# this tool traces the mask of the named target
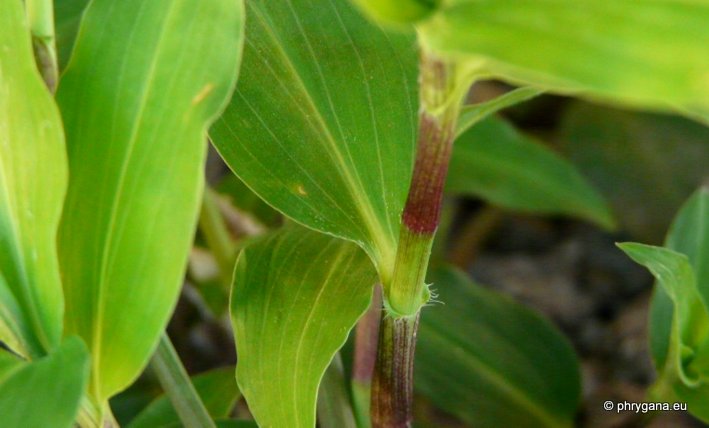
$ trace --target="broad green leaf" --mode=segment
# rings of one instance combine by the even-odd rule
[[[1,1],[0,6],[0,112],[0,339],[17,352],[29,357],[38,357],[58,346],[62,332],[63,302],[55,242],[67,181],[67,170],[64,140],[59,113],[37,70],[22,1]]]
[[[56,93],[65,123],[71,176],[59,240],[61,261],[67,305],[66,329],[87,341],[92,357],[91,395],[101,403],[130,384],[145,366],[165,327],[178,296],[195,228],[203,187],[203,169],[206,152],[206,130],[226,104],[236,80],[241,48],[244,13],[240,0],[122,0],[93,0],[84,15],[73,55]]]
[[[441,409],[476,427],[572,427],[580,396],[580,376],[578,363],[570,344],[548,321],[523,306],[472,282],[462,273],[451,268],[435,269],[429,278],[444,305],[430,307],[422,313],[419,330],[415,368],[416,389]]]
[[[493,99],[488,101],[470,105],[466,105],[461,108],[456,131],[456,138],[458,138],[475,125],[493,114],[502,110],[533,98],[543,93],[540,89],[529,87],[522,87],[510,91]]]
[[[349,332],[369,305],[376,274],[369,259],[358,247],[350,243],[299,227],[294,227],[276,233],[255,243],[244,250],[237,261],[231,303],[231,314],[238,346],[237,380],[252,413],[260,425],[266,427],[314,427],[318,387],[325,371],[337,351],[345,342]]]
[[[677,215],[671,227],[664,245],[670,249],[686,255],[689,259],[696,277],[697,290],[705,302],[709,302],[709,261],[707,257],[709,253],[709,190],[702,186],[684,205]],[[660,287],[656,287],[654,292],[650,310],[650,340],[652,353],[656,366],[660,371],[666,364],[666,358],[669,347],[673,312],[672,301],[666,292]]]
[[[406,34],[389,34],[369,23],[347,1],[327,0],[247,1],[247,28],[243,67],[236,93],[226,112],[210,132],[214,144],[237,176],[261,198],[292,219],[311,228],[358,243],[371,256],[384,279],[391,274],[398,236],[400,215],[406,199],[411,174],[416,132],[417,93],[416,88],[417,58],[415,40]]]
[[[675,116],[647,113],[640,113],[599,107],[579,102],[570,105],[562,119],[560,129],[565,154],[608,200],[623,230],[629,231],[636,240],[657,244],[662,241],[674,216],[681,206],[706,178],[706,161],[709,157],[709,128],[695,122]]]
[[[672,300],[672,317],[668,348],[663,367],[658,368],[660,386],[655,388],[662,394],[659,398],[666,401],[677,399],[686,403],[690,412],[704,421],[709,421],[709,407],[706,402],[709,394],[709,310],[705,301],[698,288],[694,271],[687,256],[670,249],[634,243],[627,243],[618,245],[625,253],[638,263],[644,266],[654,275],[663,291]]]
[[[192,380],[194,386],[211,417],[215,419],[228,417],[231,410],[241,395],[235,382],[233,366],[214,370],[195,376]],[[179,417],[170,401],[166,396],[162,395],[155,400],[130,423],[129,428],[156,428],[165,427],[180,423]]]
[[[610,229],[614,224],[613,218],[604,200],[572,165],[548,148],[515,130],[513,126],[498,118],[491,117],[479,123],[459,137],[454,148],[446,187],[449,192],[479,196],[501,207],[535,213],[549,213],[573,215],[596,223]]]
[[[706,112],[709,106],[709,56],[706,51],[709,40],[709,2],[698,0],[617,0],[609,1],[587,0],[564,1],[554,0],[451,0],[442,3],[440,8],[418,27],[422,44],[431,50],[474,64],[494,76],[565,93],[575,93],[638,105],[663,108],[678,106]]]
[[[64,69],[69,61],[78,30],[82,15],[90,0],[54,0],[54,14],[56,38],[56,44],[60,70]]]
[[[73,426],[88,378],[89,368],[89,357],[85,346],[79,338],[71,337],[47,356],[29,363],[19,360],[9,363],[10,356],[0,349],[0,412],[3,428],[21,428],[36,427],[69,428]]]

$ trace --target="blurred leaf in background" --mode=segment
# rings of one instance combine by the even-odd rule
[[[571,427],[580,401],[580,370],[574,351],[565,337],[548,321],[526,307],[476,284],[459,271],[452,268],[438,268],[428,275],[442,305],[432,304],[422,315],[419,329],[415,370],[416,390],[441,409],[476,427]]]
[[[639,113],[594,106],[576,101],[565,113],[559,130],[564,150],[572,161],[600,190],[608,199],[623,229],[631,233],[634,238],[645,242],[660,243],[674,214],[693,191],[709,177],[706,161],[709,157],[709,129],[695,122],[675,116],[646,113]]]
[[[192,383],[209,413],[212,418],[217,419],[228,417],[236,402],[241,396],[234,377],[234,367],[226,367],[209,371],[198,375],[192,378]],[[128,424],[128,428],[161,428],[179,424],[180,420],[171,402],[164,394],[157,398]]]
[[[239,210],[251,216],[262,225],[271,228],[278,226],[281,222],[281,214],[270,206],[250,189],[237,177],[233,174],[229,173],[222,179],[216,187],[221,196],[225,197]]]
[[[593,222],[604,228],[613,228],[614,221],[608,206],[600,195],[573,166],[550,148],[523,134],[503,119],[491,117],[479,123],[458,138],[454,147],[447,182],[447,191],[454,194],[478,196],[492,204],[507,209],[533,213],[570,215]]]

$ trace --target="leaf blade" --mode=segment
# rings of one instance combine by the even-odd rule
[[[510,91],[486,102],[463,106],[460,113],[456,130],[456,138],[458,138],[467,131],[479,122],[496,113],[504,109],[531,99],[543,93],[543,90],[532,87],[521,87]]]
[[[243,31],[243,3],[224,0],[157,2],[134,0],[119,2],[93,0],[84,15],[72,58],[60,84],[57,96],[67,132],[71,178],[59,240],[67,303],[67,330],[78,334],[87,342],[93,357],[91,394],[102,402],[128,385],[144,368],[176,302],[196,223],[203,183],[202,168],[206,153],[206,129],[222,109],[234,87]]]
[[[442,409],[457,416],[466,422],[482,427],[515,426],[572,426],[580,395],[580,380],[578,363],[570,345],[550,323],[528,309],[512,301],[473,283],[461,272],[451,268],[440,268],[433,271],[430,279],[434,285],[440,285],[440,297],[446,306],[433,307],[422,314],[418,337],[415,373],[416,389]]]
[[[614,227],[614,219],[605,201],[599,194],[570,163],[549,149],[517,131],[508,122],[491,116],[479,123],[460,137],[454,147],[447,184],[447,192],[479,196],[501,207],[528,212],[573,215],[595,223],[606,228]]]
[[[47,427],[68,428],[73,426],[88,378],[89,366],[89,357],[85,345],[76,337],[69,337],[53,353],[29,363],[16,362],[13,370],[0,378],[0,413],[3,417],[3,426],[10,428],[35,427]],[[36,407],[39,402],[42,406],[42,410],[38,412]]]
[[[275,2],[261,0],[248,2],[248,28],[243,71],[234,101],[211,132],[216,147],[235,173],[256,193],[285,215],[308,227],[358,243],[373,259],[384,276],[392,270],[398,232],[399,218],[406,196],[412,167],[416,124],[416,57],[412,35],[390,34],[364,20],[348,3],[323,0],[294,0]]]
[[[349,331],[368,307],[376,275],[367,256],[355,245],[299,227],[277,233],[247,248],[240,256],[236,267],[231,306],[231,313],[238,349],[237,380],[255,418],[263,426],[313,427],[315,423],[316,397],[319,383],[332,358],[345,341]]]
[[[709,251],[709,191],[703,186],[689,198],[679,211],[670,228],[665,244],[667,248],[686,255],[696,275],[696,283],[700,294],[705,302],[709,301],[709,266],[704,255]],[[668,293],[658,286],[653,295],[650,311],[650,338],[652,354],[657,368],[661,369],[665,366],[669,345],[673,313],[673,305]]]
[[[709,66],[709,60],[704,52],[709,36],[704,23],[709,19],[709,5],[703,2],[666,0],[648,1],[621,0],[609,4],[588,0],[561,2],[553,0],[538,0],[522,2],[511,0],[454,0],[443,5],[433,17],[418,27],[425,46],[457,58],[468,58],[493,75],[528,84],[537,85],[560,92],[606,99],[641,106],[666,109],[674,105],[706,112],[707,106],[706,96],[709,85],[705,73]]]
[[[192,380],[195,388],[212,418],[216,419],[228,417],[232,408],[241,395],[234,378],[234,367],[226,367],[209,371],[195,376]],[[129,428],[149,428],[164,427],[174,425],[180,425],[180,420],[170,400],[163,394],[154,400],[137,416],[128,424]]]
[[[67,182],[67,169],[63,135],[59,113],[36,68],[23,6],[16,2],[3,2],[0,11],[0,25],[4,29],[0,35],[0,98],[0,333],[0,338],[25,356],[38,357],[58,346],[62,331],[63,303],[55,240]]]
[[[700,293],[693,268],[687,256],[670,249],[634,243],[624,243],[617,245],[633,260],[647,268],[655,277],[659,285],[671,302],[671,322],[666,354],[663,367],[658,367],[659,379],[653,392],[661,394],[660,398],[665,400],[678,399],[687,404],[688,409],[691,413],[704,421],[709,421],[709,408],[706,404],[706,397],[709,392],[709,386],[706,381],[706,374],[709,369],[709,308]],[[664,331],[655,328],[651,334]]]

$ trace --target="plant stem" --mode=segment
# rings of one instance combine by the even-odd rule
[[[235,247],[229,230],[225,222],[217,200],[219,196],[208,186],[206,186],[204,192],[201,212],[199,220],[199,227],[209,247],[217,262],[222,282],[226,288],[231,288],[231,276],[233,272]]]
[[[344,368],[340,354],[337,353],[325,373],[320,385],[317,403],[318,425],[322,428],[357,428],[352,410],[352,407],[345,384]]]
[[[356,419],[360,428],[366,428],[371,426],[370,413],[371,386],[377,355],[378,335],[382,309],[382,294],[380,285],[376,285],[371,305],[368,311],[359,321],[356,328],[354,356],[352,375],[352,385],[353,405]]]
[[[172,403],[180,419],[187,428],[215,428],[215,425],[195,389],[174,348],[167,335],[163,333],[151,364],[154,371],[167,396]]]
[[[420,95],[419,128],[416,158],[408,196],[403,213],[393,275],[389,284],[385,284],[385,297],[384,304],[387,312],[382,319],[379,335],[379,347],[372,390],[372,421],[374,427],[410,427],[412,419],[413,369],[416,334],[421,307],[428,301],[430,295],[425,279],[433,240],[439,223],[445,178],[447,173],[457,121],[463,99],[472,81],[473,74],[433,55],[424,49],[420,60]]]
[[[452,65],[423,52],[420,67],[420,97],[419,130],[416,157],[409,192],[402,216],[398,248],[391,282],[385,290],[387,308],[393,315],[413,317],[430,296],[424,282],[432,244],[439,223],[444,185],[451,154],[457,118],[459,114],[462,100],[471,82]]]
[[[414,357],[419,314],[414,317],[395,318],[388,316],[383,317],[379,332],[379,344],[374,379],[372,386],[372,402],[371,406],[372,426],[379,428],[406,428],[411,426],[412,417]]]
[[[25,0],[26,10],[31,31],[36,64],[49,90],[54,94],[58,81],[58,68],[55,38],[53,0]]]

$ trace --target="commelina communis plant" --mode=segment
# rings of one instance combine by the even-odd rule
[[[460,271],[437,263],[436,233],[447,221],[444,194],[473,194],[500,208],[574,216],[610,230],[617,224],[604,199],[571,164],[545,146],[537,144],[494,113],[547,92],[634,108],[676,113],[706,124],[709,110],[709,3],[684,0],[553,1],[549,0],[246,0],[0,0],[0,424],[5,427],[114,427],[125,423],[117,395],[154,376],[165,393],[126,422],[133,427],[412,427],[417,390],[439,408],[474,426],[572,427],[579,406],[580,380],[577,358],[564,336],[538,314],[478,285]],[[693,416],[709,422],[709,342],[708,193],[703,187],[689,199],[676,217],[664,247],[627,243],[618,246],[657,277],[651,320],[657,381],[647,394],[652,401],[685,402]],[[165,331],[181,292],[203,282],[199,256],[218,274],[195,293],[214,319],[226,318],[237,365],[190,378]],[[223,196],[231,190],[206,186],[204,172],[210,143],[227,166],[239,209],[231,211]],[[472,85],[493,79],[518,87],[476,103],[469,102]]]

